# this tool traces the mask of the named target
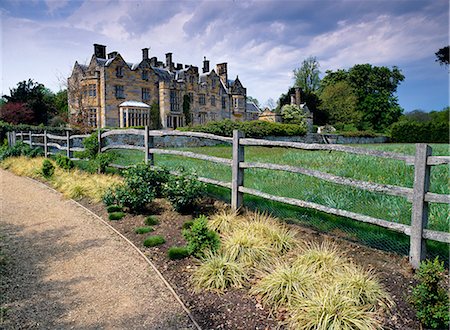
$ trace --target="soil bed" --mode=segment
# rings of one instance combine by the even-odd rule
[[[199,210],[193,215],[182,215],[172,210],[167,201],[163,200],[156,200],[149,208],[159,221],[159,225],[154,226],[155,231],[150,233],[141,235],[135,233],[135,228],[143,226],[146,215],[137,215],[127,214],[121,221],[110,221],[111,225],[129,239],[146,254],[148,258],[152,260],[186,305],[190,309],[199,325],[205,329],[272,329],[277,327],[279,322],[252,297],[244,290],[229,290],[221,295],[207,292],[195,293],[190,284],[190,275],[198,263],[194,258],[173,261],[168,258],[167,251],[172,245],[181,246],[186,244],[181,232],[183,223],[200,214],[210,214],[216,210],[216,205],[212,199],[206,199]],[[357,264],[367,269],[372,269],[380,280],[395,302],[395,306],[389,315],[384,318],[383,327],[387,329],[418,329],[420,325],[415,317],[414,311],[407,301],[411,291],[410,287],[413,282],[411,269],[408,263],[407,257],[397,255],[376,250],[295,225],[290,225],[297,230],[302,240],[314,241],[319,242],[325,239],[333,240],[347,256]],[[84,199],[79,202],[104,219],[108,216],[106,209],[101,203],[95,203]],[[157,247],[148,248],[143,246],[143,241],[150,235],[161,235],[165,238],[166,243]]]

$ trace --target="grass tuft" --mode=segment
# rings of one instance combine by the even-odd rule
[[[149,236],[149,237],[145,239],[144,243],[143,243],[145,247],[152,247],[163,244],[165,243],[165,239],[161,236],[157,235],[158,236]]]
[[[239,217],[236,211],[224,210],[219,213],[215,214],[211,216],[208,222],[208,229],[215,231],[220,234],[230,233],[233,229],[239,222],[243,220],[241,217]]]
[[[154,231],[154,228],[150,226],[146,226],[144,227],[139,227],[135,229],[135,233],[138,234],[144,234]]]
[[[147,217],[146,218],[144,221],[145,224],[149,226],[159,225],[157,224],[159,224],[159,220],[153,215],[151,215]]]
[[[206,290],[214,291],[219,293],[230,287],[235,288],[241,288],[248,280],[248,276],[243,265],[233,260],[230,260],[229,257],[223,254],[216,254],[208,253],[202,263],[195,271],[192,276],[192,280],[194,287],[197,291]]]
[[[180,247],[174,246],[168,249],[168,257],[172,260],[176,260],[185,258],[189,256],[190,255],[187,247],[183,246]]]
[[[110,219],[108,220],[121,220],[125,215],[125,213],[123,212],[112,212],[113,213],[110,213],[108,218]]]
[[[107,211],[108,213],[117,212],[123,211],[123,208],[121,206],[117,205],[112,205],[107,207]]]

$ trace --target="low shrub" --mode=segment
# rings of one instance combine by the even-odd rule
[[[143,243],[145,247],[152,247],[163,244],[165,243],[165,239],[161,236],[157,235],[158,236],[149,236],[149,237],[145,239],[144,243]]]
[[[168,249],[168,257],[172,260],[176,260],[185,258],[189,256],[190,255],[187,247],[183,246],[180,247],[174,246]]]
[[[184,222],[182,226],[182,229],[190,229],[193,223],[193,220],[189,220],[185,222]]]
[[[207,224],[208,220],[205,216],[201,216],[194,220],[192,226],[188,229],[183,229],[183,235],[187,242],[187,246],[189,253],[197,257],[201,257],[208,251],[214,251],[218,249],[220,245],[220,241],[219,237],[217,233],[208,229],[208,225]]]
[[[448,329],[449,325],[449,295],[447,289],[447,285],[445,277],[445,272],[443,262],[439,262],[437,257],[433,261],[427,260],[421,262],[419,269],[416,275],[416,279],[418,280],[418,284],[414,287],[412,292],[411,301],[416,310],[416,315],[419,320],[426,328],[439,329]]]
[[[131,186],[126,182],[124,185],[116,187],[115,194],[118,204],[128,208],[131,212],[138,213],[141,211],[145,210],[147,204],[154,200],[154,196],[153,189],[149,186],[144,184]]]
[[[107,212],[110,213],[115,212],[119,212],[123,211],[122,207],[117,205],[111,205],[107,207]]]
[[[1,147],[0,150],[0,160],[3,160],[10,157],[15,157],[24,156],[32,158],[39,157],[44,155],[43,149],[38,147],[32,148],[31,149],[30,145],[25,143],[21,141],[18,141],[15,145],[11,147],[5,146]]]
[[[185,131],[194,131],[208,133],[218,135],[231,137],[233,133],[233,130],[240,130],[244,132],[246,137],[259,138],[267,136],[302,136],[306,134],[306,128],[304,124],[288,124],[269,122],[257,120],[253,121],[237,122],[227,119],[220,121],[214,121],[203,125],[189,126],[177,129]]]
[[[170,175],[168,182],[163,185],[163,191],[164,195],[176,211],[185,212],[192,210],[199,199],[204,196],[206,189],[206,185],[198,180],[196,174],[188,172],[182,169],[178,175]]]
[[[59,154],[58,153],[55,157],[55,159],[57,166],[65,170],[70,170],[74,168],[74,164],[72,160],[66,156]]]
[[[108,188],[107,188],[102,198],[103,203],[107,206],[110,206],[117,203],[118,201],[115,194],[116,186],[112,186]]]
[[[46,159],[44,159],[42,165],[41,172],[44,178],[48,178],[52,177],[55,171],[55,168],[53,164],[50,160]]]
[[[152,187],[155,197],[162,197],[162,185],[169,180],[170,173],[166,168],[162,167],[152,167],[149,165],[144,163],[140,163],[135,166],[128,169],[123,172],[123,177],[124,175],[126,181],[129,186],[135,187],[135,185],[140,185],[144,184]]]
[[[197,291],[206,290],[221,292],[230,287],[237,288],[243,287],[248,280],[249,279],[244,266],[235,261],[229,259],[226,255],[207,253],[207,254],[201,265],[196,269],[192,276],[192,280],[194,287]]]
[[[123,212],[113,212],[108,214],[110,215],[108,216],[109,220],[121,220],[125,215],[125,213]]]
[[[150,226],[146,226],[144,227],[139,227],[135,229],[135,233],[138,234],[144,234],[154,231],[154,228]]]
[[[153,215],[151,215],[147,217],[146,218],[144,221],[145,224],[149,226],[157,225],[159,224],[159,220]]]

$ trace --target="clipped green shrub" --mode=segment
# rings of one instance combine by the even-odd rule
[[[139,227],[135,229],[135,233],[138,234],[143,234],[148,233],[154,231],[154,228],[150,226],[147,226],[143,227]]]
[[[253,121],[238,122],[232,121],[229,118],[221,121],[214,121],[203,125],[189,126],[177,129],[187,131],[194,131],[208,133],[218,135],[231,137],[233,133],[233,130],[240,130],[244,132],[246,137],[258,138],[268,136],[301,136],[306,134],[306,126],[303,124],[288,124],[269,122],[257,120]]]
[[[55,169],[55,168],[51,161],[47,159],[44,159],[42,165],[41,171],[42,175],[46,178],[49,178],[53,176]]]
[[[118,203],[118,200],[117,200],[115,191],[117,187],[116,186],[112,186],[112,187],[107,188],[102,198],[103,203],[107,206],[109,206]]]
[[[109,213],[109,220],[118,220],[122,219],[125,215],[125,213],[123,212],[111,212],[113,213]]]
[[[419,282],[413,289],[411,299],[411,301],[416,310],[416,315],[419,320],[426,328],[437,329],[448,329],[449,325],[449,307],[450,309],[449,298],[445,277],[445,272],[443,262],[439,262],[437,257],[433,261],[427,260],[421,262],[416,278]]]
[[[220,239],[217,233],[208,229],[207,221],[209,220],[203,215],[195,219],[194,219],[192,226],[188,229],[183,229],[183,235],[187,242],[187,246],[189,253],[197,257],[202,257],[208,251],[214,251],[218,249],[220,245]]]
[[[149,226],[157,225],[159,224],[159,220],[153,215],[151,215],[147,217],[146,218],[144,221],[145,224]]]
[[[193,220],[189,220],[185,222],[184,222],[182,226],[182,229],[190,229],[194,221]]]
[[[109,213],[116,212],[120,212],[122,211],[122,207],[117,205],[111,205],[107,207],[107,212]]]
[[[172,260],[176,260],[185,258],[189,256],[190,255],[187,247],[183,246],[180,247],[174,246],[168,249],[168,257]]]
[[[185,212],[192,210],[197,202],[206,192],[206,185],[198,180],[196,174],[188,172],[182,169],[178,175],[170,175],[168,182],[163,185],[163,192],[168,201],[169,201],[176,211]]]
[[[129,186],[141,185],[145,183],[147,185],[153,189],[155,197],[162,197],[162,185],[168,181],[170,175],[168,169],[161,167],[152,167],[149,165],[144,163],[140,163],[135,166],[128,169],[123,172],[123,176],[125,177],[126,181]]]
[[[65,170],[69,170],[73,168],[74,166],[74,164],[72,160],[66,156],[59,154],[57,154],[55,158],[55,159],[57,166]]]
[[[146,205],[151,202],[154,198],[153,189],[147,185],[143,184],[140,186],[135,186],[131,187],[127,184],[117,187],[115,192],[118,203],[123,206],[128,208],[132,212],[137,213],[145,209]]]
[[[149,237],[145,239],[144,243],[143,243],[145,247],[152,247],[163,244],[165,243],[165,239],[161,236],[157,235],[158,236],[149,236]]]
[[[426,122],[404,121],[400,121],[393,124],[391,128],[391,136],[392,142],[407,143],[449,143],[449,122],[440,122],[434,121]]]

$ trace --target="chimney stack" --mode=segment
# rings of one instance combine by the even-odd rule
[[[150,66],[156,67],[157,65],[157,57],[152,57],[150,60]]]
[[[172,54],[173,53],[166,53],[166,66],[169,70],[170,71],[174,70],[173,69]]]
[[[98,44],[94,44],[94,53],[95,57],[103,59],[106,59],[106,46]]]
[[[210,61],[205,59],[207,58],[205,57],[204,56],[203,67],[203,73],[208,73],[210,71],[209,68]]]
[[[142,58],[143,60],[147,60],[149,57],[149,48],[143,48],[142,51]]]
[[[295,100],[297,105],[300,106],[302,102],[301,101],[301,88],[297,87],[295,89]]]
[[[229,86],[228,83],[227,66],[227,63],[221,63],[216,65],[217,73],[222,81],[227,87]]]

